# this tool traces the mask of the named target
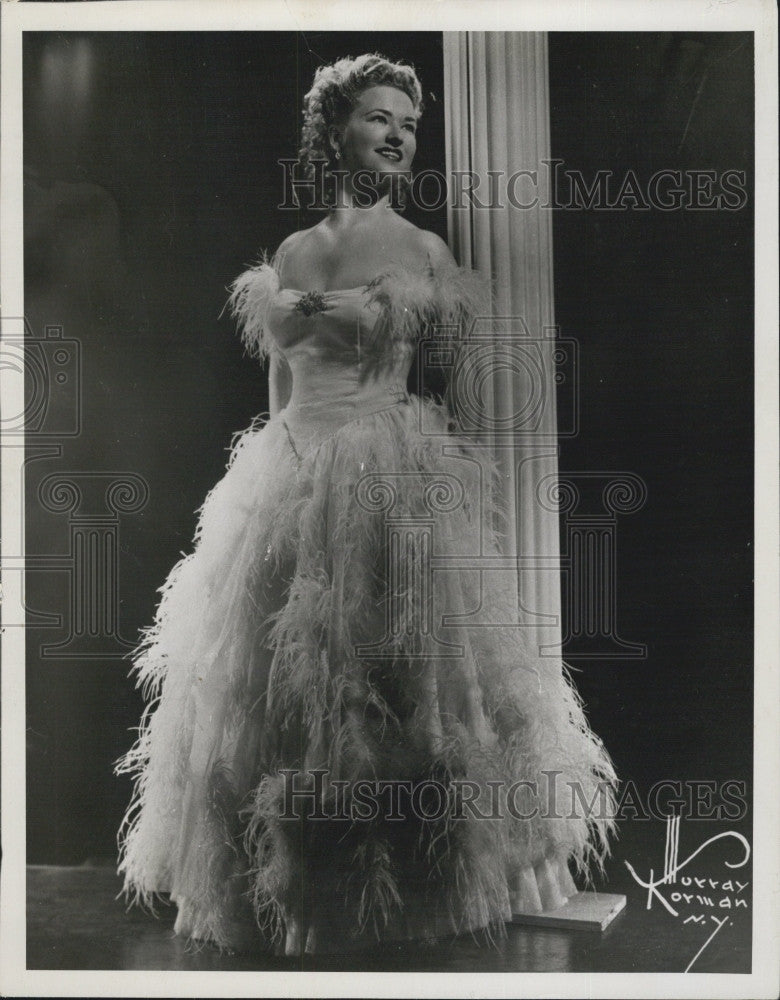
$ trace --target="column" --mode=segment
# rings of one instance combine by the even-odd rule
[[[475,195],[449,200],[450,246],[460,265],[474,267],[493,279],[492,316],[481,321],[476,338],[490,341],[495,359],[489,390],[485,394],[484,439],[501,468],[505,498],[512,512],[504,553],[516,558],[519,601],[523,620],[536,627],[539,646],[557,648],[560,643],[561,597],[558,513],[539,501],[538,484],[557,474],[556,363],[566,376],[568,355],[555,338],[551,210],[542,207],[549,201],[547,161],[550,157],[547,38],[544,32],[467,32],[444,34],[446,170],[453,192],[453,172],[470,172]]]

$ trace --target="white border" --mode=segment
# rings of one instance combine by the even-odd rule
[[[344,0],[231,0],[124,0],[86,3],[0,3],[0,70],[2,143],[0,165],[0,300],[3,316],[23,316],[22,221],[21,34],[25,30],[503,30],[593,31],[598,30],[755,31],[756,99],[756,355],[755,601],[756,679],[755,720],[754,938],[752,975],[669,974],[425,973],[155,972],[25,971],[24,636],[21,628],[6,628],[2,634],[2,872],[0,876],[0,994],[7,996],[350,996],[677,997],[777,997],[780,936],[777,887],[780,883],[778,807],[780,721],[778,531],[778,325],[777,12],[774,0],[562,0],[555,4],[533,0],[394,0],[383,4]],[[23,552],[18,478],[12,472],[24,450],[3,447],[2,524],[3,553]],[[23,386],[15,374],[0,370],[0,398],[6,412],[22,412]],[[19,574],[4,574],[3,621],[15,620],[21,597]]]

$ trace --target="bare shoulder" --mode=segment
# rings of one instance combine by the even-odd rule
[[[435,267],[447,264],[451,265],[455,263],[454,259],[445,241],[432,231],[422,229],[400,215],[394,215],[394,221],[400,242],[410,254],[429,262]]]
[[[282,279],[283,283],[288,280],[300,280],[301,272],[305,273],[311,256],[317,252],[318,225],[309,228],[296,231],[284,239],[277,249],[275,256],[276,267]]]
[[[422,252],[425,253],[434,269],[443,266],[454,266],[456,262],[448,246],[444,240],[436,234],[430,231],[420,229],[418,232],[419,245]]]
[[[276,255],[279,260],[280,264],[286,259],[291,257],[305,245],[307,236],[310,235],[315,227],[296,231],[287,236],[277,248]]]

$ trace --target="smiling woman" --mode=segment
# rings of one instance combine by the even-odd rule
[[[276,254],[238,277],[230,301],[251,353],[271,360],[272,414],[237,437],[227,473],[205,499],[192,552],[173,569],[135,665],[150,702],[136,742],[121,767],[137,776],[136,793],[123,828],[121,866],[127,893],[143,902],[165,892],[178,904],[177,933],[228,948],[271,947],[289,954],[343,950],[410,938],[431,939],[463,931],[500,931],[515,909],[554,908],[575,891],[567,862],[583,870],[606,854],[614,772],[560,663],[545,662],[519,622],[514,578],[451,568],[464,553],[496,561],[500,552],[493,461],[460,434],[445,404],[407,394],[406,379],[419,339],[443,327],[442,347],[455,352],[485,300],[483,278],[457,266],[444,241],[401,218],[389,204],[388,182],[413,164],[422,90],[413,68],[370,54],[321,68],[306,99],[302,159],[308,166],[323,155],[342,180],[330,211],[318,225],[287,237]],[[537,803],[550,801],[549,774],[578,787],[596,813],[542,816]],[[360,208],[353,181],[364,168],[378,175],[372,204]],[[475,795],[496,804],[487,814],[464,806],[462,789]],[[366,805],[366,785],[392,789],[388,801]],[[474,624],[474,608],[488,614]]]
[[[305,97],[304,122],[301,138],[300,158],[305,170],[313,172],[313,161],[326,158],[332,168],[340,155],[347,131],[360,133],[364,122],[367,127],[368,146],[372,149],[396,146],[397,139],[391,142],[385,127],[396,116],[404,134],[415,135],[417,123],[423,109],[422,88],[414,70],[407,65],[391,63],[380,56],[367,54],[353,59],[341,59],[328,66],[322,66],[316,71],[312,88]],[[413,143],[406,170],[410,167],[417,145]]]
[[[351,174],[360,169],[388,171],[393,169],[399,171],[409,171],[416,149],[416,132],[418,116],[410,96],[392,87],[378,86],[369,88],[359,96],[352,111],[343,127],[333,125],[329,131],[329,138],[337,160],[341,159],[343,168]]]

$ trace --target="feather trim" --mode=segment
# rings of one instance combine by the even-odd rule
[[[438,316],[438,323],[441,327],[453,329],[455,333],[455,340],[462,341],[469,337],[474,321],[489,312],[491,299],[491,282],[479,272],[453,265],[439,268],[433,275],[433,284]]]
[[[415,269],[397,263],[369,283],[366,290],[370,301],[382,307],[389,334],[397,341],[414,341],[426,333],[434,333],[451,342],[459,342],[467,337],[474,320],[488,308],[490,299],[490,283],[478,272],[452,264],[435,268]]]
[[[367,301],[378,305],[383,311],[387,329],[394,342],[414,342],[428,331],[453,342],[460,342],[468,336],[473,322],[488,306],[490,298],[490,284],[480,273],[453,265],[420,269],[396,263],[366,285]],[[261,260],[238,276],[232,284],[227,305],[240,326],[242,341],[252,357],[265,359],[277,348],[268,328],[268,309],[279,290],[280,278],[273,259],[264,253]]]
[[[251,356],[263,359],[269,356],[276,348],[267,323],[268,311],[275,295],[279,290],[279,275],[270,258],[264,252],[262,260],[241,274],[230,286],[230,296],[227,303],[233,316],[239,323],[242,342]]]

